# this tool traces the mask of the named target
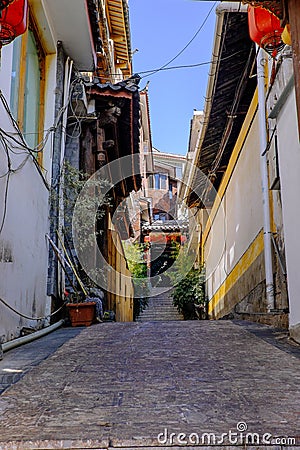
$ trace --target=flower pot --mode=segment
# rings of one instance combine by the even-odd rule
[[[72,326],[90,326],[95,320],[95,302],[84,302],[82,303],[68,303],[67,305]]]

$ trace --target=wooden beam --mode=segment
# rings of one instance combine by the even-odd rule
[[[94,142],[94,137],[89,125],[87,127],[84,134],[83,132],[83,137],[81,146],[82,150],[81,160],[82,166],[82,170],[86,173],[90,175],[94,174],[95,170],[95,156],[93,152]]]
[[[298,127],[299,137],[300,139],[300,4],[299,0],[288,0],[288,7],[289,19],[291,34],[292,42],[293,62],[295,82],[296,99],[297,105],[298,123]]]

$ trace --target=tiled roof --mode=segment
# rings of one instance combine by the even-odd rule
[[[230,158],[233,147],[241,128],[256,88],[255,45],[250,39],[248,29],[248,14],[235,12],[225,12],[221,35],[221,42],[216,69],[216,62],[210,72],[215,72],[213,93],[211,98],[206,101],[210,101],[211,109],[204,128],[203,138],[198,159],[195,163],[205,175],[216,174],[214,186],[217,190]],[[195,195],[191,194],[190,200],[191,204]],[[198,182],[194,179],[194,187]]]
[[[189,226],[188,222],[184,221],[168,220],[170,221],[156,221],[151,224],[144,224],[142,228],[142,229],[144,233],[153,232],[180,232],[189,230]]]

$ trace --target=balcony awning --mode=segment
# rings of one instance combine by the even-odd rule
[[[107,16],[111,33],[111,37],[114,41],[114,48],[117,61],[117,65],[119,64],[121,68],[124,75],[131,75],[131,44],[129,24],[128,8],[126,0],[107,0],[107,8],[108,12]]]
[[[88,6],[86,0],[44,0],[45,7],[50,21],[55,42],[61,41],[65,50],[67,55],[73,60],[76,67],[79,71],[94,71],[96,63],[96,56]]]
[[[112,123],[115,128],[115,134],[117,141],[107,153],[107,162],[111,162],[120,158],[131,155],[134,166],[135,175],[128,177],[124,180],[125,190],[124,194],[127,195],[133,190],[137,191],[141,186],[140,168],[136,166],[141,160],[134,155],[139,155],[139,127],[140,113],[139,92],[137,84],[124,81],[116,84],[107,83],[101,84],[98,78],[95,77],[92,82],[85,82],[87,97],[95,100],[95,111],[99,119],[104,118],[103,120],[110,120],[110,114],[111,108],[117,108],[119,111],[115,117],[112,117]],[[108,123],[104,126],[110,125]],[[120,169],[122,173],[122,167]]]

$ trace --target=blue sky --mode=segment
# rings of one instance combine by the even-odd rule
[[[215,2],[186,0],[129,0],[132,45],[132,49],[138,49],[133,58],[133,70],[137,73],[158,68],[162,66],[180,52],[195,34]],[[188,144],[190,121],[193,114],[193,109],[203,109],[209,69],[209,64],[201,67],[178,69],[162,71],[141,80],[139,87],[143,88],[149,79],[149,94],[153,145],[160,150],[171,153],[186,154]],[[197,64],[211,59],[212,47],[215,23],[215,7],[205,25],[191,44],[170,66]]]

